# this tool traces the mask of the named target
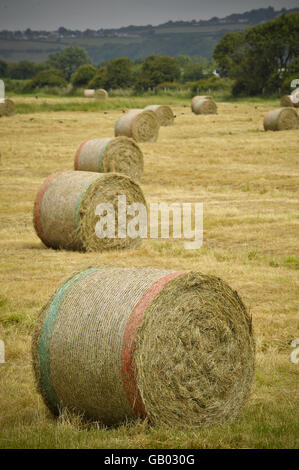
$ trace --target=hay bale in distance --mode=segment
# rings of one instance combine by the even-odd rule
[[[198,115],[199,114],[217,114],[217,106],[215,102],[212,97],[208,96],[196,96],[192,99],[191,104],[191,108],[193,113]]]
[[[82,171],[64,171],[55,174],[46,180],[37,195],[34,208],[34,226],[37,234],[46,246],[54,248],[60,248],[85,251],[102,251],[108,249],[134,248],[140,244],[140,238],[118,238],[118,228],[117,219],[115,223],[115,230],[116,238],[99,238],[95,231],[99,216],[95,214],[96,207],[101,203],[109,203],[113,205],[116,216],[118,212],[118,195],[126,195],[127,205],[137,202],[147,205],[142,191],[138,184],[126,176],[114,173],[97,173]],[[127,220],[131,220],[128,215]]]
[[[4,102],[5,103],[0,103],[0,117],[2,116],[6,116],[8,117],[13,115],[16,114],[16,106],[12,99],[6,98]]]
[[[115,127],[115,136],[124,136],[133,138],[136,142],[153,142],[157,141],[158,137],[159,129],[159,123],[155,113],[151,110],[131,109],[121,116],[117,121]]]
[[[84,97],[89,98],[94,98],[95,96],[95,90],[93,89],[84,89]]]
[[[299,118],[297,113],[294,108],[284,107],[285,108],[280,108],[270,111],[265,115],[263,124],[265,131],[270,130],[274,131],[285,130],[293,130],[299,128]]]
[[[96,99],[103,100],[109,99],[108,98],[108,92],[104,89],[96,89],[95,91],[95,95],[94,95]]]
[[[160,126],[166,126],[173,125],[174,121],[174,114],[170,106],[166,105],[150,105],[144,108],[146,110],[151,110],[156,113],[158,120]]]
[[[280,106],[283,107],[292,107],[299,108],[299,102],[296,102],[295,100],[297,93],[294,95],[284,95],[281,99]]]
[[[247,399],[253,378],[255,349],[252,331],[251,319],[237,293],[219,278],[197,272],[179,272],[153,269],[119,268],[91,268],[74,276],[61,285],[41,312],[34,332],[32,344],[33,361],[36,381],[46,403],[55,415],[64,407],[78,411],[90,419],[100,421],[107,425],[117,424],[137,416],[143,418],[148,417],[151,423],[191,427],[225,423],[237,416]]]
[[[115,172],[127,175],[135,181],[139,181],[143,173],[144,164],[142,152],[136,143],[131,139],[124,136],[113,138],[105,138],[88,140],[82,143],[76,152],[74,170],[97,172]]]

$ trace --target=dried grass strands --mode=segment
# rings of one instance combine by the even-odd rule
[[[16,114],[16,106],[12,99],[6,98],[4,102],[5,103],[0,103],[0,117],[5,116],[7,116],[8,117],[13,115]]]
[[[148,110],[152,110],[156,115],[160,126],[166,126],[173,125],[175,116],[170,106],[166,105],[150,105],[146,107],[143,109]]]
[[[109,99],[108,98],[108,92],[104,89],[96,89],[95,91],[95,95],[94,95],[96,99],[103,100]]]
[[[266,131],[269,130],[275,131],[284,130],[291,130],[299,128],[299,118],[297,113],[294,108],[284,107],[286,108],[280,108],[270,111],[265,115],[263,124]]]
[[[127,137],[122,136],[114,138],[105,138],[88,140],[82,143],[77,151],[75,158],[75,170],[98,172],[115,172],[127,175],[134,180],[139,181],[141,178],[143,173],[144,165],[143,153],[135,142],[135,141]]]
[[[92,98],[95,97],[95,90],[93,89],[85,89],[83,93],[84,93],[84,97],[88,98]]]
[[[132,109],[127,112],[121,116],[117,121],[115,127],[115,136],[124,136],[133,138],[136,142],[153,142],[157,141],[158,137],[159,129],[159,123],[155,113],[153,111],[149,110]]]
[[[140,244],[140,238],[118,238],[118,227],[117,223],[118,211],[118,195],[126,195],[127,205],[137,202],[147,205],[142,191],[138,184],[126,176],[114,173],[96,173],[81,171],[67,171],[54,174],[44,183],[37,196],[34,208],[34,226],[37,234],[47,247],[87,251],[101,251],[109,249],[117,249],[132,248]],[[99,203],[109,203],[113,205],[116,219],[115,228],[116,238],[99,238],[96,234],[95,229],[100,217],[94,213]]]
[[[33,336],[32,348],[34,369],[38,387],[50,409],[56,414],[64,407],[83,413],[86,417],[110,425],[138,416],[142,418],[147,417],[152,423],[183,427],[199,427],[227,422],[237,417],[248,397],[253,379],[255,350],[251,320],[238,294],[219,278],[197,272],[181,272],[152,269],[116,268],[107,267],[89,269],[72,277],[60,286],[41,312]]]
[[[215,102],[212,97],[208,96],[196,96],[192,99],[191,104],[191,108],[193,113],[196,114],[217,114],[217,106]]]

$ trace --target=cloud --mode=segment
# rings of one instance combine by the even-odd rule
[[[219,0],[117,0],[50,0],[24,0],[0,0],[0,14],[1,22],[0,29],[42,29],[53,30],[60,26],[64,26],[71,29],[83,29],[116,28],[132,24],[136,25],[159,24],[171,20],[177,20],[208,19],[214,16],[222,17],[234,13],[243,12],[255,8],[266,7],[270,4],[277,9],[284,7],[289,8],[298,6],[298,0],[285,0],[282,6],[281,0],[253,0],[249,3],[244,1],[230,0],[219,2]]]

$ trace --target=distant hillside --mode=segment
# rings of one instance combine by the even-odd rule
[[[131,26],[114,29],[84,30],[86,31],[71,30],[61,27],[56,31],[33,31],[29,29],[22,31],[0,31],[0,59],[10,62],[25,60],[40,62],[46,60],[51,52],[56,52],[69,45],[78,45],[85,48],[94,63],[98,64],[117,57],[124,56],[130,57],[132,60],[143,59],[151,54],[177,56],[181,55],[198,56],[210,58],[217,43],[227,32],[240,31],[263,22],[273,19],[283,14],[294,12],[299,12],[299,8],[288,10],[284,9],[277,11],[270,7],[251,11],[240,14],[233,14],[223,18],[214,17],[209,20],[175,21],[170,21],[162,25]]]

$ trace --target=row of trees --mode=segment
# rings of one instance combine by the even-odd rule
[[[151,55],[144,60],[131,61],[128,57],[121,57],[96,66],[92,65],[85,49],[77,46],[70,46],[59,52],[52,53],[47,61],[39,64],[24,61],[14,64],[10,64],[0,61],[0,78],[27,79],[24,91],[28,91],[46,86],[51,87],[66,87],[69,82],[76,88],[84,87],[113,89],[134,87],[136,91],[143,91],[165,82],[178,82],[182,83],[198,81],[199,79],[212,77],[216,65],[204,58],[181,56],[177,58],[166,56]]]
[[[69,81],[72,75],[81,65],[90,63],[91,61],[85,49],[77,46],[70,46],[59,52],[51,53],[48,60],[37,64],[29,61],[24,60],[16,63],[8,63],[0,59],[0,78],[8,78],[22,80],[33,78],[41,71],[55,69],[61,71],[66,81]]]
[[[299,78],[299,12],[286,15],[282,15],[276,19],[248,29],[243,32],[227,33],[214,49],[214,59],[218,65],[222,76],[234,79],[233,95],[247,95],[272,94],[280,91],[290,91],[289,87],[293,78]]]

